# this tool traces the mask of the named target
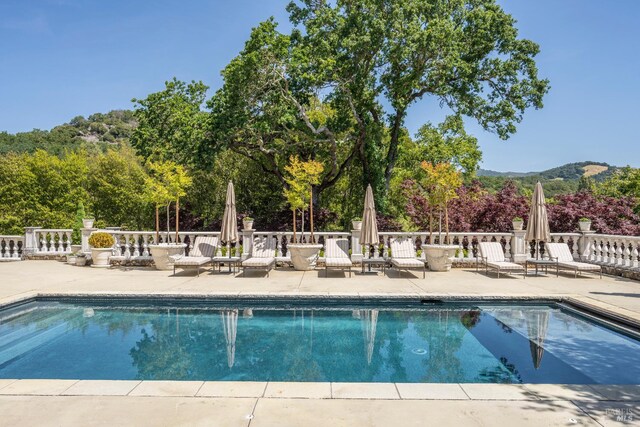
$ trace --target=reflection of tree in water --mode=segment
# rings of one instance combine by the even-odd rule
[[[374,354],[372,360],[372,364],[381,359],[380,350],[385,347],[388,360],[380,362],[386,365],[389,370],[393,369],[390,380],[397,382],[408,382],[408,375],[404,365],[402,356],[405,349],[403,335],[403,333],[407,330],[411,316],[410,312],[393,311],[387,312],[380,311],[379,316],[379,320],[384,316],[389,316],[393,318],[393,321],[379,321],[377,329],[378,329],[376,340],[377,352],[374,348]]]
[[[457,310],[439,310],[435,312],[425,312],[426,318],[416,323],[416,331],[428,344],[428,357],[425,361],[426,369],[423,382],[457,382],[463,375],[462,365],[456,353],[460,350],[467,328],[462,324],[476,325],[478,316],[471,312],[461,312]]]
[[[498,366],[484,369],[480,372],[478,376],[483,382],[492,383],[513,383],[513,377],[516,377],[518,383],[522,383],[522,378],[514,364],[511,364],[505,357],[501,357],[500,360],[502,366]]]
[[[154,316],[147,319],[146,326],[141,331],[142,337],[130,351],[132,362],[138,371],[137,379],[170,379],[177,380],[200,379],[213,379],[228,371],[226,349],[223,333],[217,313],[207,312],[201,312],[194,314],[182,313],[178,310],[170,310],[165,314],[161,315],[156,312]]]

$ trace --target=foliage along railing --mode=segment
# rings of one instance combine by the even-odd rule
[[[24,245],[25,236],[9,235],[0,235],[0,259],[20,259],[22,256]]]

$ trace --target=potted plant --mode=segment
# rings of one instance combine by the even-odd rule
[[[253,230],[253,226],[254,220],[252,217],[247,216],[243,218],[243,228],[246,232],[247,231]]]
[[[354,230],[361,230],[362,224],[362,218],[357,217],[352,220],[353,231]]]
[[[590,231],[592,223],[592,222],[589,218],[583,217],[578,220],[579,230],[583,232]]]
[[[183,254],[187,244],[179,243],[179,200],[186,194],[186,190],[191,184],[191,178],[187,176],[186,172],[183,167],[173,162],[151,162],[147,164],[150,174],[145,180],[145,199],[155,206],[155,221],[156,227],[155,244],[148,245],[157,270],[173,270],[174,257]],[[160,243],[159,207],[167,207],[167,229],[164,242]],[[175,200],[176,228],[174,242],[170,242],[169,208],[172,201]]]
[[[81,252],[76,254],[76,258],[75,263],[76,266],[85,266],[87,261],[87,258],[85,253]]]
[[[291,156],[289,165],[284,168],[289,175],[285,179],[288,186],[284,191],[285,196],[292,210],[293,218],[293,242],[287,246],[291,259],[293,265],[296,270],[310,270],[314,268],[322,245],[316,244],[314,240],[313,213],[313,186],[320,182],[320,176],[324,168],[321,163],[313,160],[302,161],[296,156]],[[296,214],[299,209],[304,219],[304,211],[309,207],[310,237],[307,243],[302,243],[304,236],[304,222],[302,225],[302,235],[300,243],[298,243],[296,231]]]
[[[521,217],[516,217],[512,219],[512,222],[513,230],[517,231],[521,231],[523,228],[524,221],[523,220]]]
[[[76,263],[77,257],[75,252],[73,252],[71,253],[66,255],[66,262],[71,265],[76,265]]]
[[[109,259],[113,252],[113,248],[115,241],[111,234],[104,232],[93,232],[89,238],[89,244],[91,248],[92,267],[101,268],[106,268],[110,266]]]
[[[423,177],[418,184],[429,204],[429,244],[422,247],[424,251],[430,271],[450,271],[455,254],[459,246],[451,244],[449,234],[449,227],[448,206],[449,202],[457,197],[457,189],[463,184],[460,172],[451,163],[438,163],[434,164],[424,161],[420,164]],[[438,244],[433,244],[433,212],[437,212],[439,220],[438,237]],[[444,213],[445,233],[444,244],[442,236],[442,223]]]
[[[89,218],[82,218],[83,228],[88,229],[94,228],[93,227],[95,220],[92,215],[89,215]]]

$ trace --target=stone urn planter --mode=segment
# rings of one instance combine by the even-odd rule
[[[300,244],[289,244],[287,247],[294,269],[300,271],[306,271],[314,269],[318,258],[319,252],[322,248],[322,245],[318,244],[306,244],[302,243]]]
[[[91,267],[98,268],[106,268],[110,267],[109,259],[111,256],[114,248],[91,248],[91,254],[92,262]]]
[[[523,228],[524,221],[520,218],[516,218],[512,220],[512,226],[514,231],[521,231]]]
[[[149,245],[149,247],[156,269],[161,270],[172,270],[174,262],[173,256],[183,255],[187,244],[162,243],[160,244]]]
[[[95,219],[91,218],[86,218],[82,220],[83,224],[83,226],[85,229],[89,229],[93,228],[93,226]]]
[[[442,272],[450,270],[457,250],[459,249],[459,245],[444,245],[431,244],[427,245],[423,245],[422,248],[425,254],[430,271],[438,271]]]
[[[78,255],[77,254],[75,261],[75,265],[81,267],[86,265],[87,259],[86,255],[83,253]]]
[[[82,248],[82,245],[78,244],[73,244],[70,246],[71,252],[72,254],[76,254],[80,252]]]
[[[246,232],[247,231],[253,230],[253,225],[254,221],[252,218],[248,218],[248,217],[243,220],[243,228]]]
[[[353,231],[354,230],[361,230],[362,225],[362,221],[360,220],[352,220]]]
[[[581,218],[578,223],[579,227],[579,230],[583,232],[590,231],[592,223],[591,220],[585,218]]]

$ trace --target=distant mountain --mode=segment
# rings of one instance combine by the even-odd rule
[[[57,126],[50,130],[41,130],[35,129],[31,131],[12,134],[5,132],[0,132],[0,153],[17,152],[32,152],[39,148],[51,153],[60,154],[67,150],[82,147],[104,147],[124,143],[128,140],[137,124],[131,110],[114,110],[105,114],[99,113],[93,114],[86,118],[79,116],[73,118],[70,122]]]
[[[538,177],[544,180],[578,180],[582,177],[590,177],[599,181],[607,178],[618,168],[607,163],[586,161],[584,162],[571,163],[543,171],[537,172],[500,172],[482,169],[478,170],[478,176],[491,177],[513,178]]]

